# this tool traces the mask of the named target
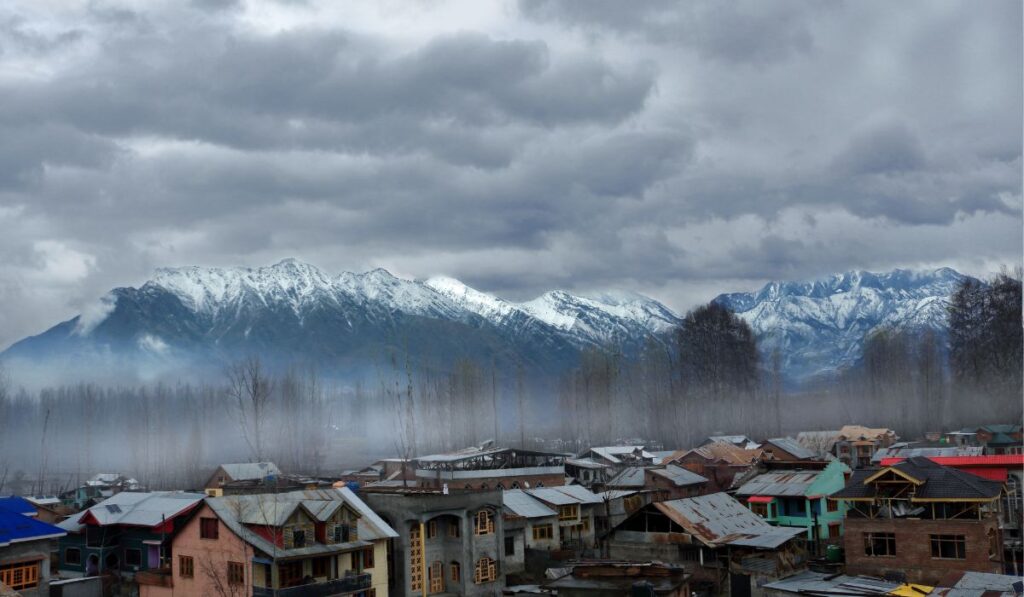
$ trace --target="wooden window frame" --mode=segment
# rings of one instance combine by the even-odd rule
[[[579,517],[579,504],[568,504],[566,505],[559,506],[558,517],[558,521],[568,521],[577,520]]]
[[[426,539],[433,539],[437,537],[437,532],[438,530],[437,519],[428,521],[427,528]]]
[[[178,557],[178,569],[179,577],[184,578],[194,578],[194,560],[192,556],[180,555]]]
[[[479,536],[493,534],[495,531],[494,515],[489,509],[482,509],[475,514],[474,521],[474,534]]]
[[[495,560],[489,557],[485,556],[477,561],[474,570],[474,584],[485,584],[497,581],[497,564]]]
[[[205,540],[219,540],[219,520],[215,517],[200,517],[200,539]]]
[[[458,583],[461,582],[461,564],[458,562],[451,562],[450,567],[450,574],[452,582]]]
[[[929,534],[931,559],[950,560],[966,560],[966,535],[948,534]],[[954,556],[942,555],[943,547],[952,545]]]
[[[331,556],[319,556],[311,559],[311,576],[315,577],[330,577],[331,575],[330,564]],[[322,570],[317,570],[319,566]]]
[[[863,532],[865,555],[869,557],[895,557],[897,553],[896,548],[895,533],[889,532]],[[879,545],[884,545],[884,549],[877,553],[875,548]]]
[[[227,564],[227,572],[228,584],[235,586],[245,584],[245,563],[229,561]]]
[[[375,565],[374,554],[374,547],[369,547],[362,550],[362,566],[363,570],[368,570],[373,569]]]
[[[41,574],[41,560],[5,565],[0,566],[0,580],[10,588],[16,591],[24,589],[30,589],[38,587]]]
[[[535,541],[554,539],[554,528],[552,523],[546,523],[548,524],[534,525],[532,528],[532,536]]]
[[[428,569],[429,589],[429,593],[439,593],[444,591],[445,585],[444,565],[442,561],[433,561]]]
[[[461,538],[461,531],[459,523],[450,521],[447,524],[447,536],[450,538]]]

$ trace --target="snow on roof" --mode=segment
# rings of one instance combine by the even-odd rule
[[[271,475],[279,475],[280,471],[274,462],[259,462],[257,463],[241,463],[223,464],[219,466],[233,481],[248,480],[259,480]]]
[[[538,518],[542,517],[555,516],[557,513],[541,502],[519,489],[502,491],[503,506],[515,515],[527,518]]]
[[[60,525],[67,530],[76,530],[90,515],[100,526],[117,525],[127,525],[152,527],[160,524],[166,519],[172,518],[196,505],[204,498],[203,494],[180,492],[120,492],[76,516],[69,518],[72,522],[68,526]]]

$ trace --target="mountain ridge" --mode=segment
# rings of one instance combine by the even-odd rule
[[[13,344],[1,356],[10,359],[49,361],[66,368],[117,367],[160,370],[170,364],[185,369],[222,361],[248,353],[267,354],[272,358],[311,361],[342,371],[357,371],[402,350],[442,371],[459,358],[471,358],[503,366],[524,364],[539,374],[557,374],[575,365],[584,349],[605,347],[634,356],[650,341],[666,342],[683,318],[658,301],[627,290],[577,295],[556,289],[524,302],[510,301],[473,288],[453,278],[439,276],[421,280],[404,279],[379,268],[365,272],[332,274],[296,259],[285,259],[269,266],[224,268],[191,266],[159,269],[141,286],[115,288],[83,314]],[[770,282],[754,292],[721,294],[713,300],[730,308],[754,327],[766,353],[777,348],[784,350],[784,368],[790,379],[804,379],[853,365],[865,335],[879,326],[944,328],[946,297],[965,276],[947,267],[929,271],[896,270],[880,273],[855,270],[806,281]]]

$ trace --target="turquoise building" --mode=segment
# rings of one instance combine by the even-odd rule
[[[819,542],[837,542],[842,536],[846,505],[842,502],[830,502],[826,497],[843,488],[852,469],[836,459],[822,469],[797,468],[765,472],[755,477],[740,487],[736,494],[737,499],[746,503],[749,509],[774,525],[806,528],[806,539]]]

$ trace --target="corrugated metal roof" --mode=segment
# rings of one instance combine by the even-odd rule
[[[536,518],[554,516],[558,513],[521,490],[515,489],[502,492],[503,506],[509,510],[515,515],[527,518]]]
[[[728,544],[733,540],[773,533],[776,529],[726,493],[716,493],[697,497],[679,499],[653,504],[653,506],[670,518],[704,543],[713,546]]]
[[[765,584],[763,588],[783,592],[797,594],[830,594],[869,597],[885,595],[899,587],[900,583],[842,575],[837,575],[808,571],[804,571],[788,577]]]
[[[244,480],[259,480],[272,475],[279,475],[280,471],[276,465],[272,462],[261,462],[257,463],[239,463],[223,464],[219,466],[235,481]]]
[[[15,511],[0,507],[0,547],[4,547],[14,543],[66,536],[66,531],[61,528],[38,520]]]
[[[708,481],[705,477],[673,464],[669,464],[663,468],[650,469],[651,473],[664,477],[679,487],[704,483]]]
[[[83,520],[88,513],[100,526],[114,525],[156,526],[201,502],[205,496],[203,494],[180,492],[120,492],[76,516],[70,517],[77,523]],[[71,528],[61,526],[69,530],[77,530],[73,522]]]
[[[574,485],[572,486],[562,486],[550,488],[537,488],[524,490],[530,495],[546,503],[558,506],[573,504],[590,504],[603,503],[600,498],[582,486]]]
[[[737,495],[786,496],[790,497],[805,496],[811,485],[818,476],[821,471],[782,471],[776,472],[763,473],[744,484],[737,491]]]
[[[602,503],[601,498],[581,485],[564,485],[553,488],[576,499],[581,503],[588,504],[593,504]]]
[[[812,451],[804,447],[796,439],[787,437],[775,438],[765,441],[779,448],[799,459],[812,459],[816,456]]]
[[[609,468],[607,464],[599,463],[590,458],[583,458],[573,459],[566,459],[565,464],[575,466],[582,468],[595,469],[604,469]]]
[[[645,483],[644,469],[641,467],[627,467],[622,471],[607,482],[605,486],[616,488],[642,488]]]
[[[766,549],[774,549],[785,543],[795,537],[806,533],[807,529],[802,527],[789,527],[780,526],[772,528],[775,530],[746,537],[736,538],[729,542],[729,545],[750,547]]]

